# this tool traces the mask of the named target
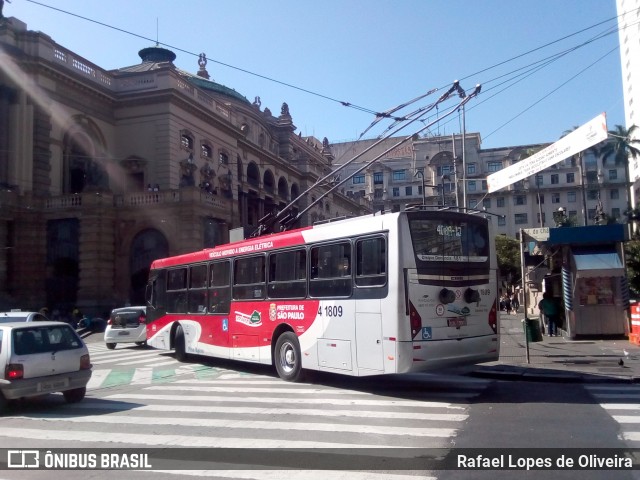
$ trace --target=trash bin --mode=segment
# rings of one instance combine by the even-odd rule
[[[527,341],[530,343],[533,342],[538,342],[542,341],[542,335],[541,330],[540,323],[538,319],[523,319],[523,326]]]

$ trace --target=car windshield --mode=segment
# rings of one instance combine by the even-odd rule
[[[46,353],[74,349],[82,347],[82,341],[68,325],[55,325],[53,326],[46,326],[27,328],[14,329],[12,333],[14,348],[14,352],[18,355],[23,355],[37,353]]]

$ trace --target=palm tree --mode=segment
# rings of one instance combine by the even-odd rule
[[[640,139],[635,138],[635,133],[638,127],[634,124],[627,130],[624,126],[616,125],[614,130],[608,130],[609,137],[613,137],[613,141],[607,141],[600,151],[602,156],[603,166],[609,159],[613,159],[615,165],[624,165],[625,169],[625,179],[626,183],[625,188],[627,194],[628,212],[631,212],[631,199],[632,192],[631,187],[632,183],[630,178],[629,167],[629,157],[635,159],[640,157],[640,149],[633,145],[636,144],[640,145]]]

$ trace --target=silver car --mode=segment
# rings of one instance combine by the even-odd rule
[[[87,384],[92,374],[90,356],[86,345],[73,328],[66,323],[49,321],[37,322],[23,322],[0,323],[0,410],[11,400],[42,395],[55,392],[62,392],[66,401],[72,403],[81,401],[85,396]]]
[[[139,346],[146,345],[147,338],[146,325],[146,307],[142,306],[132,306],[130,307],[125,307],[112,310],[104,334],[104,338],[107,348],[114,349],[118,343],[134,343]]]

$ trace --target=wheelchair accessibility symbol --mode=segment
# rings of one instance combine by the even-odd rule
[[[428,340],[432,339],[432,331],[431,327],[423,327],[422,330],[422,339],[424,340]]]

